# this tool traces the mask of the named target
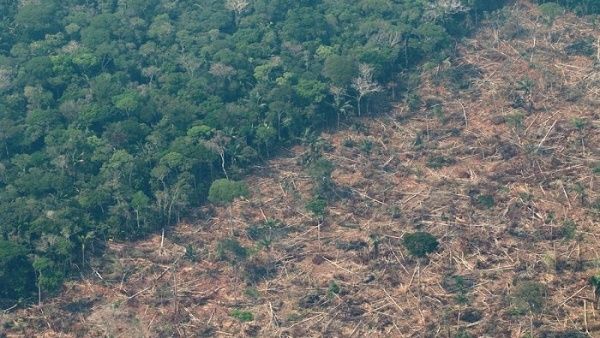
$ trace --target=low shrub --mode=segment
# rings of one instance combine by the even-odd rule
[[[425,257],[429,253],[436,251],[438,249],[439,243],[435,237],[429,233],[425,232],[416,232],[414,233],[406,234],[403,239],[403,243],[404,245],[411,255],[418,257]]]
[[[528,312],[537,313],[541,313],[545,305],[547,292],[546,287],[541,283],[533,281],[524,281],[517,284],[517,285],[513,293],[512,305],[513,305],[514,314],[524,314]]]
[[[218,204],[224,204],[231,203],[235,198],[242,197],[247,197],[249,193],[248,189],[245,183],[240,181],[234,181],[227,179],[218,179],[213,182],[209,190],[208,200],[213,203]]]
[[[225,260],[234,263],[240,260],[245,260],[249,255],[248,249],[243,246],[235,239],[226,239],[219,242],[217,246],[217,257],[221,260]]]
[[[240,309],[235,309],[230,312],[230,316],[235,318],[243,322],[249,322],[254,320],[254,316],[252,312],[239,310]]]

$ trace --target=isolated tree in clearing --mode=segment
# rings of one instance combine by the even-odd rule
[[[366,64],[359,64],[359,76],[352,80],[352,87],[356,90],[357,94],[356,98],[357,100],[357,105],[358,115],[361,116],[361,102],[364,97],[371,94],[382,91],[383,89],[377,82],[373,80],[373,66]]]

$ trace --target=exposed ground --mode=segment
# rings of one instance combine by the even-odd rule
[[[30,336],[192,337],[209,336],[308,337],[578,337],[575,332],[600,337],[600,310],[589,278],[600,272],[600,66],[597,53],[600,29],[570,14],[546,23],[535,7],[521,3],[505,13],[509,18],[491,20],[479,34],[461,45],[458,57],[424,72],[419,91],[420,103],[413,98],[386,115],[359,121],[343,131],[322,137],[322,156],[334,163],[335,193],[322,223],[305,209],[315,183],[299,159],[314,153],[307,147],[295,147],[287,157],[272,160],[246,179],[252,193],[248,200],[238,200],[228,207],[204,207],[195,223],[181,224],[166,235],[162,251],[160,235],[135,243],[112,243],[97,271],[82,280],[68,283],[61,296],[28,309],[3,314],[3,329],[9,337]],[[411,257],[401,243],[404,235],[418,230],[430,232],[440,240],[439,250],[422,259]]]

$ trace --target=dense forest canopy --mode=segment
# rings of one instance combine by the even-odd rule
[[[251,165],[271,155],[276,147],[289,145],[351,115],[366,114],[397,98],[411,85],[411,70],[424,62],[437,63],[451,55],[454,42],[469,32],[484,13],[502,5],[501,1],[366,0],[354,1],[326,0],[24,0],[20,1],[0,0],[0,265],[0,298],[28,298],[38,290],[49,292],[57,289],[75,266],[84,271],[87,258],[108,239],[132,239],[178,221],[189,210],[207,199],[212,181],[225,178],[235,180]],[[19,263],[24,281],[17,286],[6,281],[7,269]],[[562,1],[581,10],[598,10],[596,1]],[[227,186],[243,189],[220,180],[217,193],[228,198]]]

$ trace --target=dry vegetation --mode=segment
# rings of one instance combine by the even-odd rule
[[[274,160],[246,179],[252,193],[248,200],[238,200],[228,207],[205,207],[196,222],[179,226],[167,234],[161,249],[160,235],[134,244],[113,244],[94,274],[67,286],[61,296],[29,309],[6,313],[2,319],[8,336],[115,336],[132,337],[153,336],[406,337],[559,337],[600,336],[600,311],[589,278],[600,271],[599,223],[600,219],[600,62],[592,45],[600,35],[599,29],[570,14],[548,23],[530,4],[520,4],[503,13],[510,17],[493,19],[480,34],[461,45],[459,57],[425,72],[419,90],[420,104],[414,97],[387,116],[361,120],[345,131],[323,136],[319,146],[293,148],[289,157]],[[314,217],[306,208],[315,184],[300,160],[317,147],[334,166],[332,194],[324,218]],[[401,243],[406,233],[425,230],[437,236],[441,247],[426,258],[412,258]]]

